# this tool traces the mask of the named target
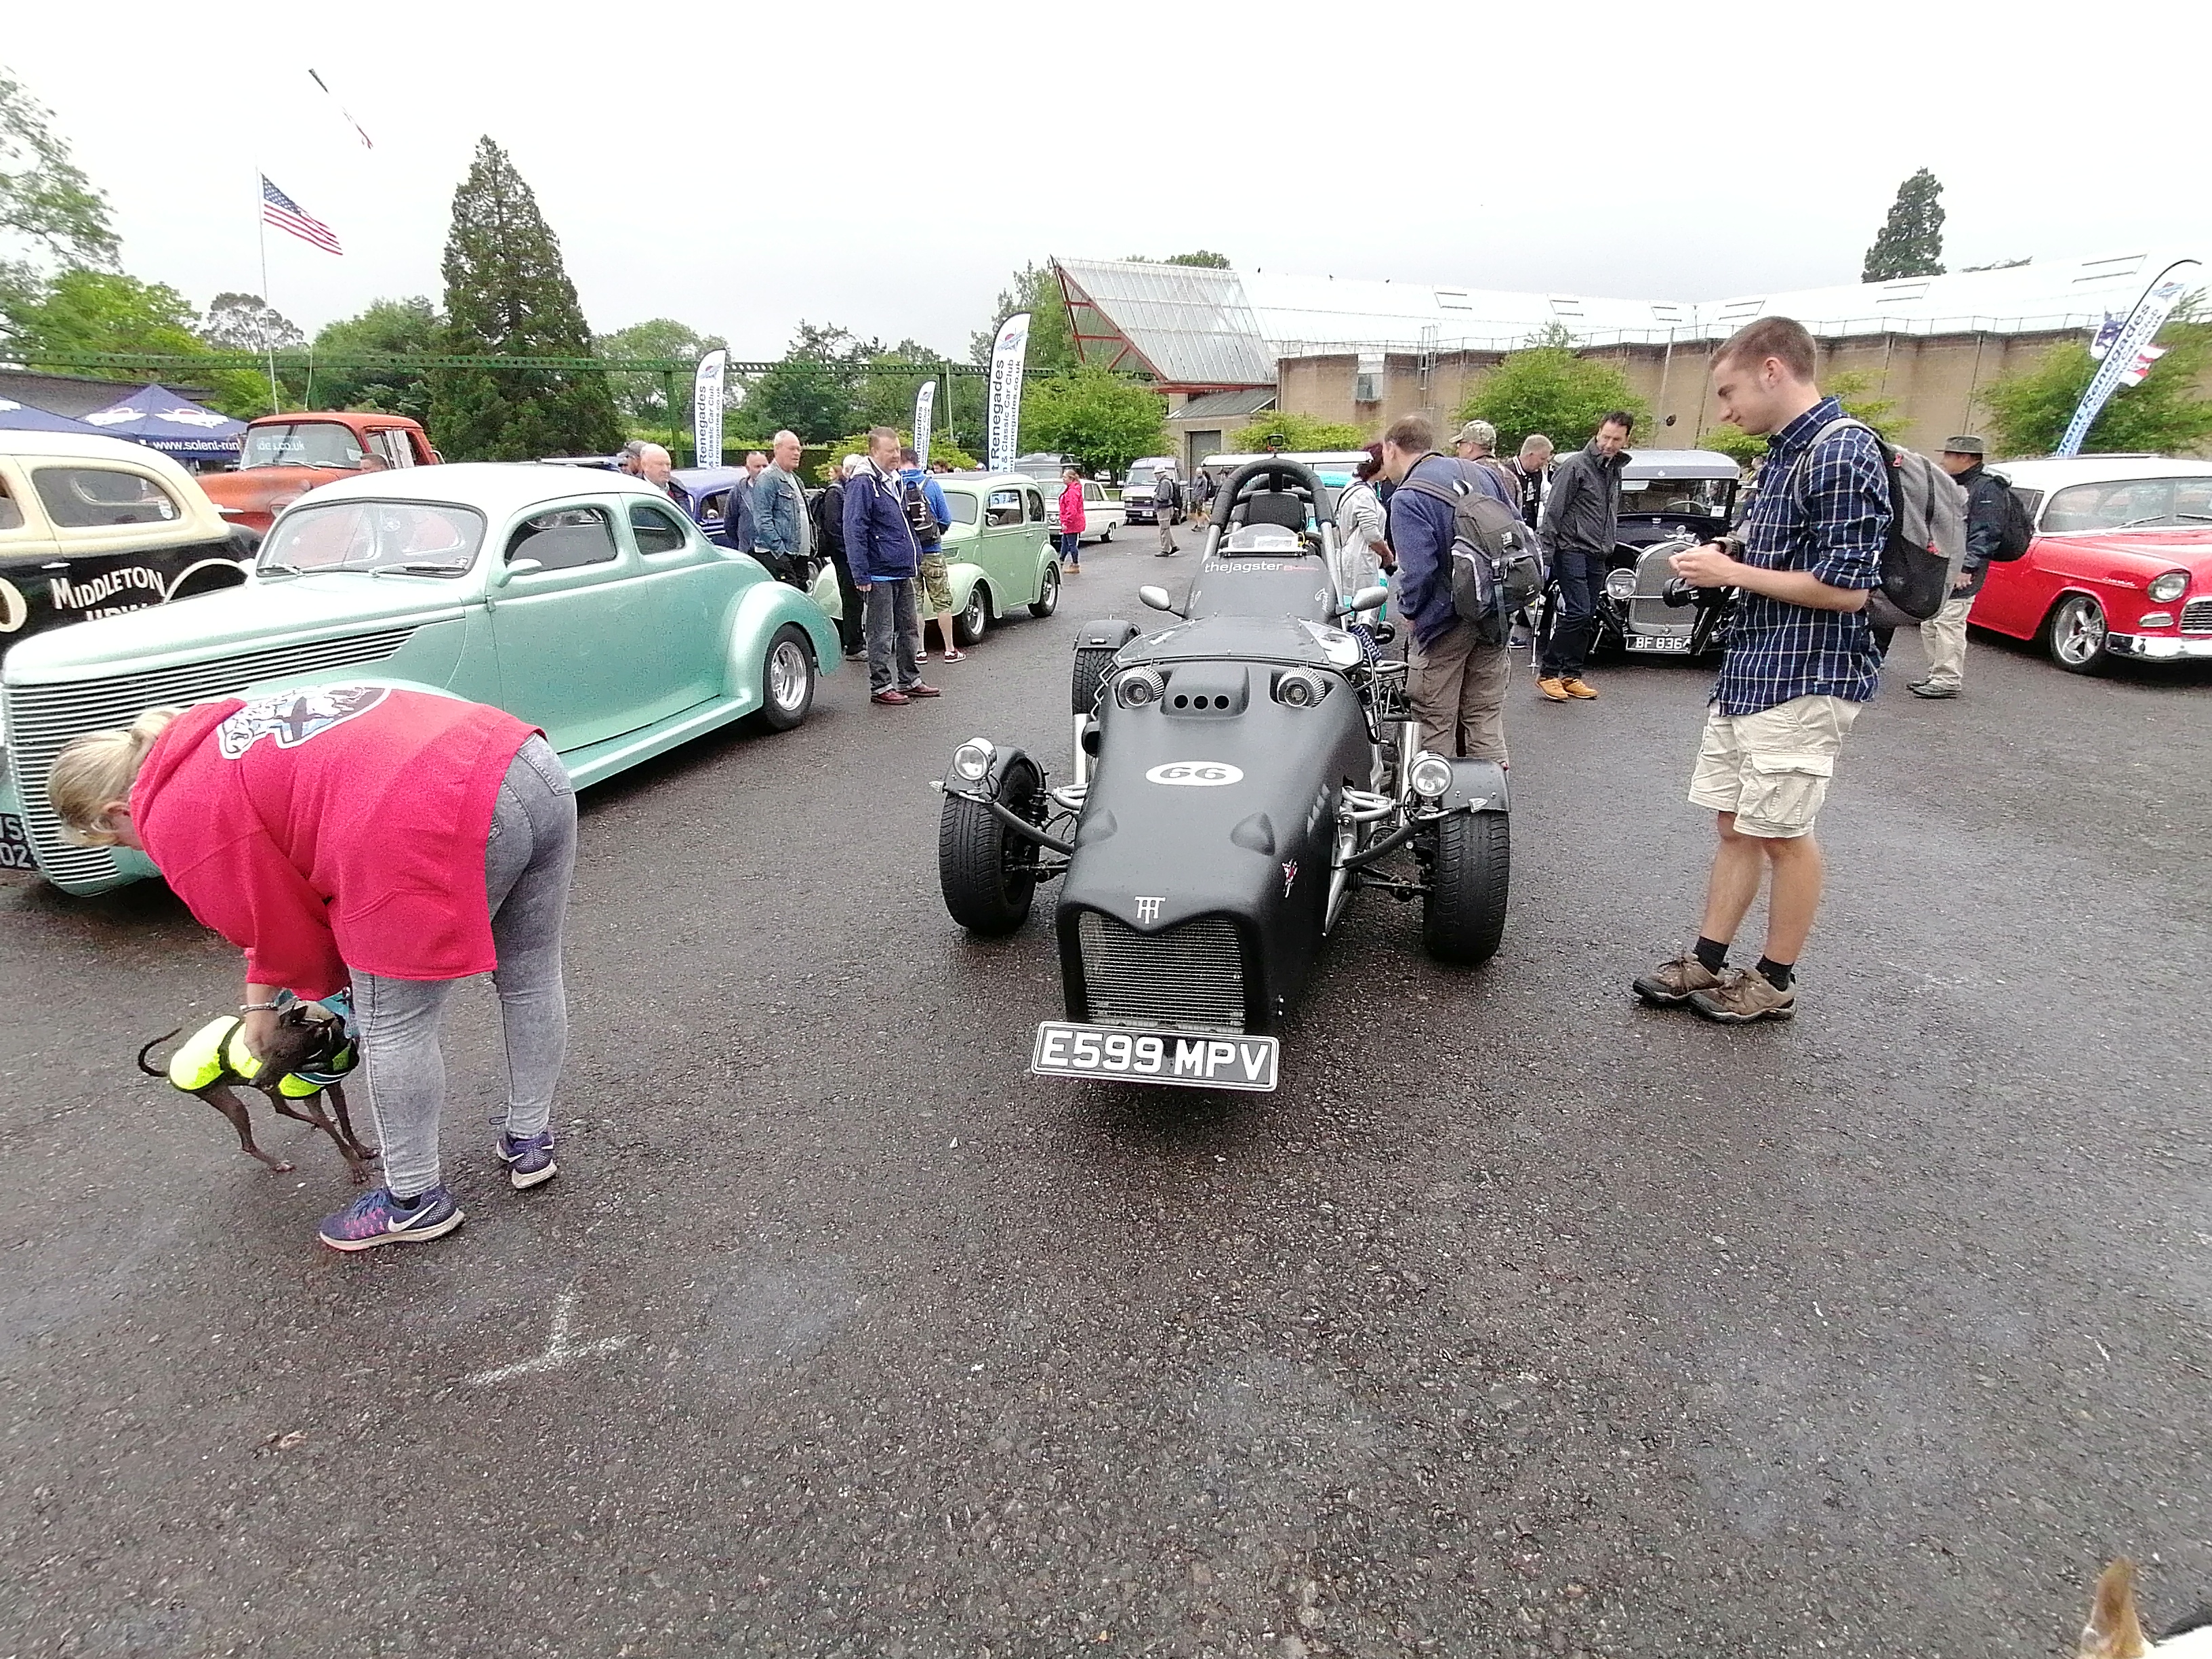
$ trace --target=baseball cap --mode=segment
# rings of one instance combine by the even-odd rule
[[[1454,443],[1472,443],[1494,448],[1498,438],[1495,426],[1486,421],[1474,420],[1468,422],[1461,428],[1455,439]]]

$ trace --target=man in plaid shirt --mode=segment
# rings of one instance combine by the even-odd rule
[[[1728,647],[1703,735],[1688,799],[1717,812],[1718,839],[1699,936],[1691,949],[1633,982],[1638,997],[1656,1006],[1691,1005],[1699,1014],[1731,1024],[1795,1014],[1794,968],[1816,915],[1823,884],[1822,857],[1812,831],[1844,737],[1877,684],[1881,654],[1864,612],[1869,591],[1879,586],[1891,517],[1887,457],[1863,426],[1822,433],[1844,416],[1837,400],[1818,391],[1814,340],[1794,319],[1767,317],[1746,326],[1723,344],[1711,370],[1722,416],[1749,433],[1768,435],[1769,454],[1740,536],[1674,555],[1674,572],[1698,587],[1734,586],[1739,591]],[[1725,968],[1727,952],[1768,871],[1771,877],[1765,953],[1753,969]]]

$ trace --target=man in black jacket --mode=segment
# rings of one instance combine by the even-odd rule
[[[1985,578],[1989,562],[2000,550],[2005,524],[2005,483],[1984,471],[1984,441],[1978,435],[1959,434],[1947,440],[1939,462],[1967,495],[1966,554],[1953,595],[1936,617],[1920,624],[1920,634],[1929,660],[1927,675],[1907,686],[1911,694],[1928,699],[1955,698],[1962,686],[1969,611]]]
[[[1618,410],[1606,415],[1587,447],[1558,463],[1543,512],[1540,537],[1559,595],[1542,649],[1538,690],[1553,702],[1595,698],[1598,694],[1582,677],[1617,531],[1621,472],[1630,458],[1626,449],[1632,432],[1633,415]]]
[[[866,659],[862,598],[854,585],[845,548],[843,526],[844,486],[850,467],[858,458],[848,456],[829,468],[829,485],[810,502],[810,517],[815,537],[815,545],[833,566],[840,595],[842,613],[838,624],[842,650],[847,661]]]

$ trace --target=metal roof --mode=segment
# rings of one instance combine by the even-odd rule
[[[1278,397],[1273,386],[1259,386],[1206,393],[1191,398],[1180,408],[1170,411],[1169,420],[1224,418],[1249,416],[1273,408]]]
[[[1565,328],[1578,346],[1719,340],[1760,315],[1794,316],[1822,339],[1888,333],[2036,333],[2091,330],[2109,313],[2125,313],[2155,275],[2185,254],[2169,249],[2052,261],[1985,271],[1691,301],[1621,299],[1203,269],[1130,261],[1055,260],[1090,358],[1151,368],[1163,381],[1199,388],[1272,385],[1279,357],[1356,351],[1520,349],[1547,328]]]

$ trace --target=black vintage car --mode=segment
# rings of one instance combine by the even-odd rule
[[[1621,477],[1622,495],[1616,542],[1592,642],[1593,653],[1674,654],[1697,657],[1717,652],[1725,644],[1726,590],[1669,592],[1671,555],[1685,546],[1716,538],[1730,528],[1742,472],[1736,462],[1717,451],[1634,451]]]
[[[973,933],[1006,934],[1026,920],[1039,881],[1061,879],[1056,923],[1066,1018],[1038,1025],[1030,1068],[1042,1073],[1211,1087],[1271,1090],[1276,1083],[1277,1036],[1355,889],[1371,886],[1423,904],[1425,948],[1445,962],[1479,964],[1498,948],[1504,921],[1510,850],[1506,775],[1498,764],[1421,752],[1405,700],[1405,664],[1382,656],[1389,630],[1366,621],[1385,601],[1381,587],[1341,597],[1332,586],[1323,487],[1303,465],[1266,457],[1236,474],[1221,497],[1190,592],[1180,603],[1157,587],[1142,596],[1176,620],[1151,634],[1117,620],[1080,630],[1073,686],[1075,754],[1071,781],[1055,788],[1028,754],[979,737],[960,746],[944,780],[939,872],[948,911]]]

